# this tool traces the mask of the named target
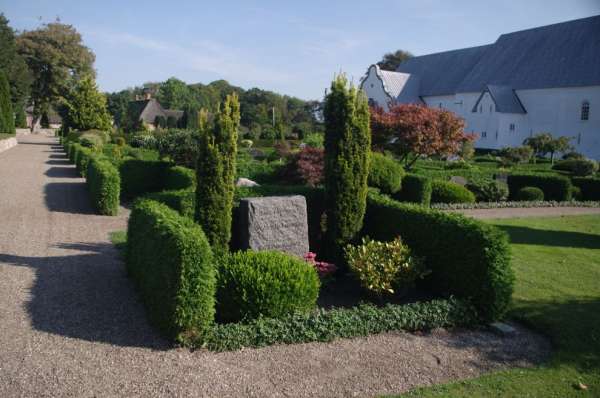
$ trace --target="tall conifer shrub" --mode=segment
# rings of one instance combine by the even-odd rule
[[[227,250],[231,235],[231,225],[237,150],[237,140],[240,117],[240,108],[237,93],[228,96],[217,112],[213,125],[209,126],[208,119],[206,111],[201,111],[199,119],[200,136],[199,141],[199,153],[197,165],[196,210],[195,215],[196,220],[202,227],[211,245],[218,250]]]
[[[3,70],[0,70],[0,133],[9,134],[15,134],[14,114],[10,94],[10,90],[8,80]]]
[[[340,254],[340,250],[345,244],[353,239],[361,229],[366,208],[367,182],[369,169],[371,140],[369,108],[367,98],[363,92],[348,84],[347,78],[343,75],[338,75],[332,83],[330,93],[326,95],[324,107],[325,127],[325,179],[327,226],[327,234],[331,248],[331,254],[337,258]]]

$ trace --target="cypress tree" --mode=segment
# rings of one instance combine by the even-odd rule
[[[368,102],[364,93],[349,85],[345,75],[338,75],[332,83],[330,93],[326,95],[324,107],[325,127],[325,200],[327,215],[327,236],[329,241],[332,256],[339,262],[342,246],[354,239],[362,227],[363,220],[366,208],[367,182],[370,159],[371,135]]]
[[[14,134],[15,132],[14,116],[12,104],[11,102],[10,91],[8,80],[3,70],[0,70],[0,133],[9,134]]]
[[[217,250],[222,251],[227,250],[231,236],[231,228],[237,149],[237,140],[240,117],[240,107],[236,93],[228,95],[223,105],[218,109],[213,126],[208,126],[207,111],[201,111],[199,118],[199,154],[197,164],[196,208],[195,215],[196,220],[202,227],[211,245]]]

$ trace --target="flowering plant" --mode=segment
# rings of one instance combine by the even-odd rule
[[[317,253],[309,252],[304,255],[304,260],[315,267],[320,278],[326,277],[334,273],[338,269],[334,264],[316,260]]]

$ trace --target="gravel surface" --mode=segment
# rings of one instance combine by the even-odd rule
[[[328,397],[369,396],[402,392],[412,387],[477,376],[482,373],[514,366],[531,366],[545,359],[551,349],[545,339],[518,326],[515,337],[501,337],[486,331],[453,331],[437,330],[424,334],[391,333],[324,344],[315,343],[220,353],[173,348],[149,327],[115,249],[108,240],[108,232],[125,229],[127,212],[123,209],[120,217],[94,216],[88,202],[84,182],[76,173],[53,138],[32,135],[20,137],[20,145],[0,155],[0,397],[209,396],[270,396],[324,396]]]
[[[584,207],[541,207],[533,208],[509,208],[487,209],[470,209],[448,210],[444,211],[460,213],[465,215],[480,219],[516,218],[529,217],[541,217],[564,216],[576,215],[595,214],[600,214],[600,208]]]

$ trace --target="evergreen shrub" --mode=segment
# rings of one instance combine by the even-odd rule
[[[150,322],[158,328],[163,335],[183,344],[188,344],[206,332],[214,321],[215,306],[215,270],[211,248],[201,228],[190,219],[181,216],[175,211],[160,203],[146,199],[141,199],[135,202],[129,220],[127,234],[126,265],[128,273],[134,282],[145,306]]]
[[[444,296],[454,295],[459,298],[471,300],[484,320],[491,321],[501,318],[506,312],[509,306],[513,290],[514,274],[510,264],[510,248],[507,234],[499,229],[483,222],[457,214],[451,214],[412,205],[399,203],[384,196],[370,193],[364,227],[362,234],[376,240],[391,241],[399,235],[415,255],[423,258],[425,268],[431,271],[422,281],[417,281],[417,285],[421,285],[436,294]]]
[[[400,163],[389,157],[377,152],[373,152],[371,155],[371,160],[368,179],[368,185],[379,189],[382,193],[389,194],[393,194],[397,192],[401,189],[402,180],[405,175],[405,172]]]
[[[113,165],[109,161],[91,156],[87,165],[86,180],[91,201],[93,205],[100,214],[113,216],[118,214],[119,207],[120,188],[121,184],[118,169]]]
[[[303,260],[277,251],[245,251],[223,256],[218,272],[217,283],[217,318],[224,322],[232,322],[254,319],[260,316],[277,318],[295,312],[307,312],[314,309],[319,292],[320,282],[315,268]]]
[[[572,183],[580,189],[581,193],[582,199],[588,201],[600,201],[600,178],[596,178],[572,177]]]
[[[466,188],[461,185],[448,181],[434,180],[432,183],[432,190],[431,203],[475,203],[475,195]]]
[[[432,187],[431,180],[427,177],[414,174],[407,174],[402,181],[402,189],[392,196],[396,199],[403,202],[407,202],[419,204],[428,207],[431,201]]]
[[[510,174],[507,179],[507,181],[509,188],[509,200],[517,200],[517,193],[524,187],[537,187],[543,191],[545,200],[554,201],[567,201],[571,199],[571,182],[567,177],[563,176],[548,174]]]
[[[540,189],[536,187],[524,187],[520,188],[516,195],[515,199],[518,201],[544,201],[544,192]]]

